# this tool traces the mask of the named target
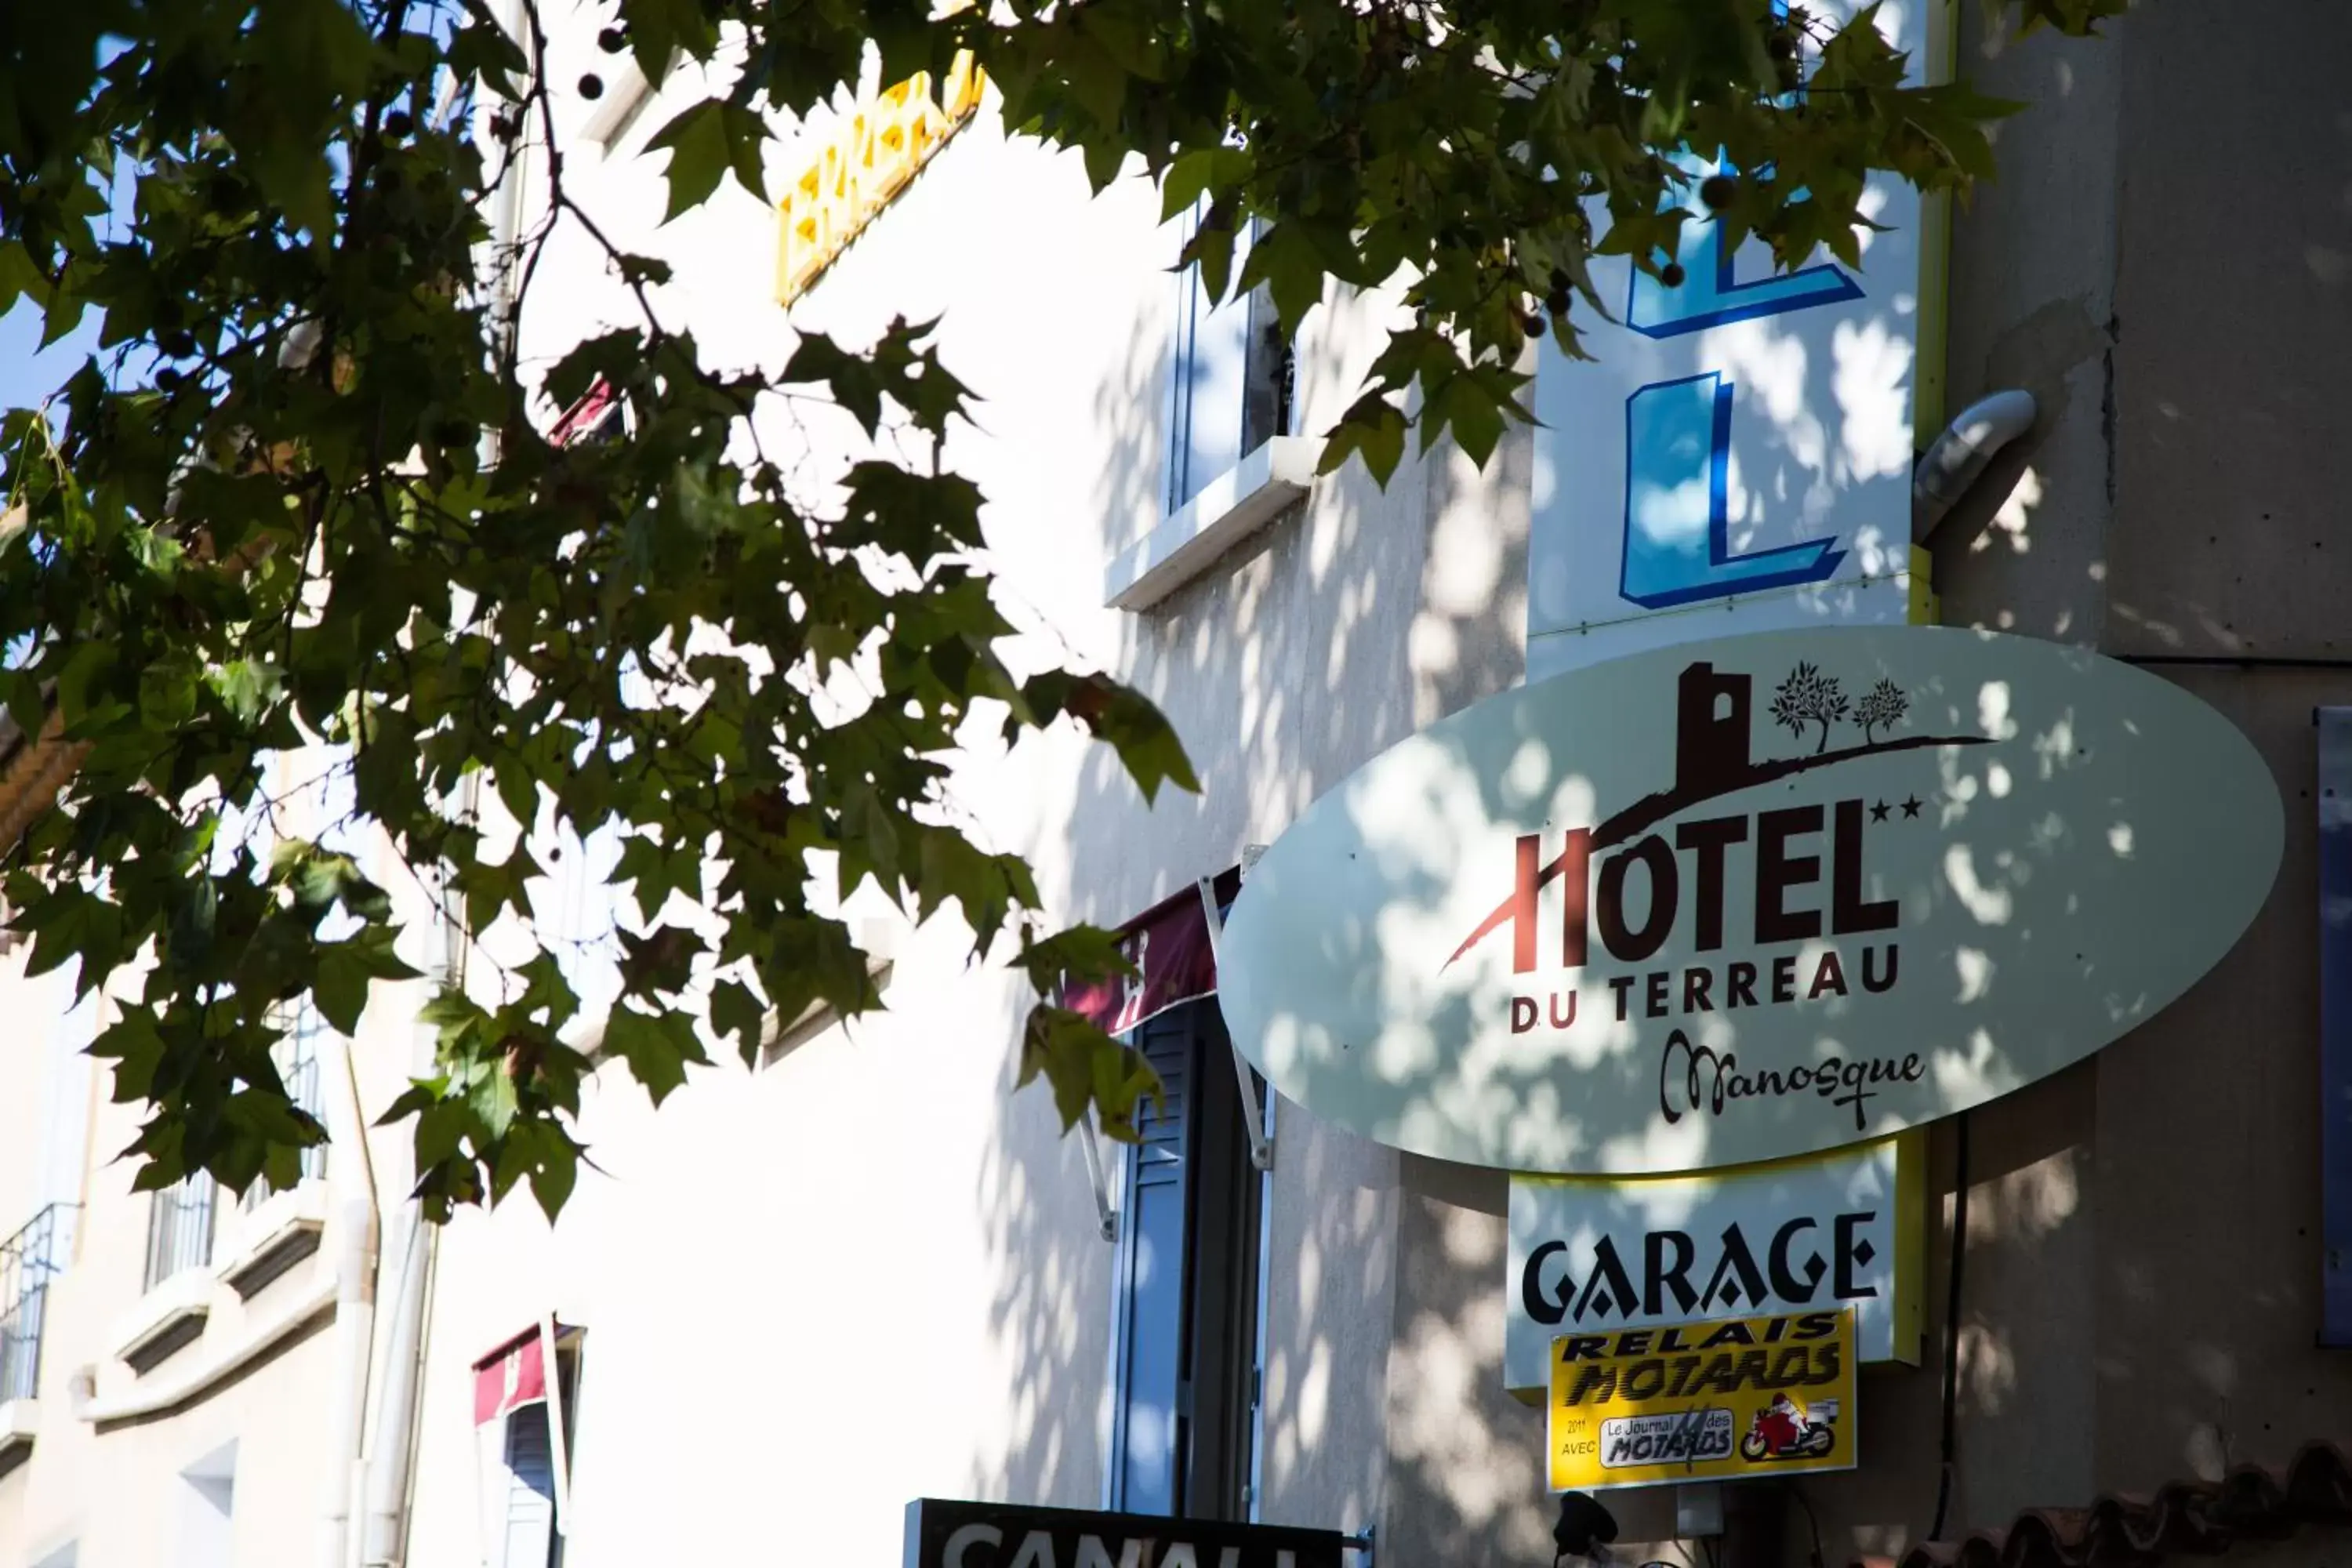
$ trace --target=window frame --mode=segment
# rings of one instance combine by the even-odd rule
[[[1220,477],[1276,437],[1296,434],[1295,343],[1283,332],[1268,286],[1262,283],[1244,295],[1230,293],[1223,302],[1207,300],[1196,262],[1174,271],[1175,301],[1166,396],[1168,422],[1162,457],[1161,508],[1163,516],[1174,517]],[[1203,325],[1209,319],[1229,310],[1241,312],[1241,384],[1233,462],[1213,472],[1192,473],[1197,416],[1194,382]],[[1237,277],[1261,226],[1254,219],[1237,237],[1231,264]],[[1183,221],[1182,242],[1189,246],[1208,209],[1206,196],[1198,199]]]

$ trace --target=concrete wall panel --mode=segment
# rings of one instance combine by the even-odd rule
[[[2112,423],[2116,460],[2109,640],[2126,651],[2340,658],[2352,649],[2344,607],[2352,591],[2352,543],[2341,535],[2344,497],[2352,487],[2352,442],[2346,441],[2344,366],[2352,354],[2352,126],[2343,85],[2352,70],[2352,8],[2305,0],[2164,0],[2132,16],[2120,112],[2119,256]]]

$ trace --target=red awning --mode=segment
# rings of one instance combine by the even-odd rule
[[[543,1343],[540,1329],[535,1326],[475,1364],[475,1422],[478,1426],[500,1419],[520,1406],[547,1399],[547,1382]]]
[[[568,446],[595,426],[611,408],[616,398],[615,389],[600,374],[580,400],[560,416],[550,433],[551,445]]]
[[[1215,994],[1216,968],[1203,905],[1197,886],[1190,884],[1120,928],[1122,952],[1139,972],[1135,978],[1115,977],[1100,984],[1073,986],[1066,993],[1064,1004],[1113,1035],[1124,1033],[1172,1006]],[[1221,920],[1240,889],[1240,870],[1234,867],[1214,879],[1213,890]]]

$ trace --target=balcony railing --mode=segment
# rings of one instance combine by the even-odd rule
[[[62,1272],[70,1255],[73,1226],[79,1205],[55,1202],[37,1213],[26,1225],[0,1244],[0,1403],[36,1396],[38,1386],[47,1290],[51,1279]]]
[[[143,1289],[149,1289],[184,1269],[209,1264],[212,1255],[218,1195],[216,1183],[208,1173],[200,1173],[153,1193]]]

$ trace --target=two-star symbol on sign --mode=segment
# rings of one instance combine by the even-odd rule
[[[1906,818],[1917,818],[1923,804],[1915,795],[1899,802]],[[1890,805],[1882,800],[1874,804],[1871,810],[1871,817],[1874,822],[1884,822],[1889,819]]]

